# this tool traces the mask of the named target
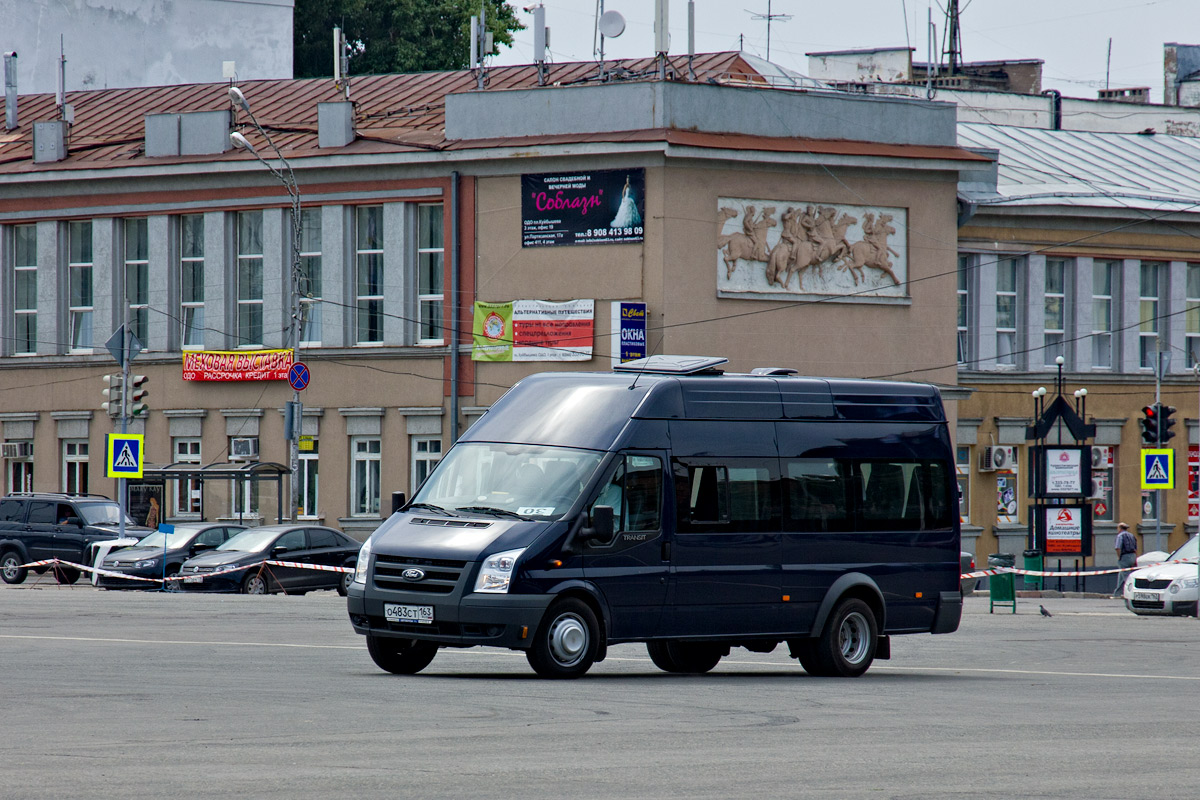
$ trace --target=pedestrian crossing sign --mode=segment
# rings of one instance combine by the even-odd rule
[[[1174,451],[1170,449],[1141,449],[1141,488],[1148,490],[1174,488]]]
[[[106,452],[106,477],[113,478],[134,478],[139,479],[143,477],[144,454],[144,436],[139,434],[108,434]]]

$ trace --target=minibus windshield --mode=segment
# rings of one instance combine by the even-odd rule
[[[548,446],[495,443],[460,443],[449,451],[415,495],[412,504],[427,510],[441,509],[453,513],[548,519],[561,517],[572,507],[604,457],[603,452]]]

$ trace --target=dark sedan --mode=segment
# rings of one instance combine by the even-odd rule
[[[297,525],[275,525],[244,530],[214,550],[191,558],[182,565],[180,585],[185,591],[236,592],[259,594],[278,592],[299,594],[318,589],[335,589],[343,596],[353,574],[315,569],[261,565],[264,560],[277,560],[332,567],[354,567],[361,544],[340,531],[328,527]],[[236,567],[247,568],[214,575]]]
[[[220,523],[199,522],[174,525],[171,531],[158,530],[139,540],[135,545],[114,551],[105,556],[99,566],[104,569],[130,578],[99,574],[96,582],[99,587],[108,589],[123,588],[158,589],[160,584],[130,579],[136,577],[152,579],[175,575],[186,560],[202,552],[214,549],[245,529],[240,525]],[[173,581],[168,584],[168,588],[176,588],[177,583]]]

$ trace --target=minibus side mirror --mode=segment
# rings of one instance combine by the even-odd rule
[[[607,545],[612,543],[615,538],[614,509],[610,506],[598,505],[593,507],[591,514],[591,524],[584,530],[582,539],[589,543],[600,545]]]

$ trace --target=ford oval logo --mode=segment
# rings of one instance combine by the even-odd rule
[[[426,574],[423,570],[415,568],[404,569],[400,576],[406,581],[415,582],[423,580],[426,576]]]

